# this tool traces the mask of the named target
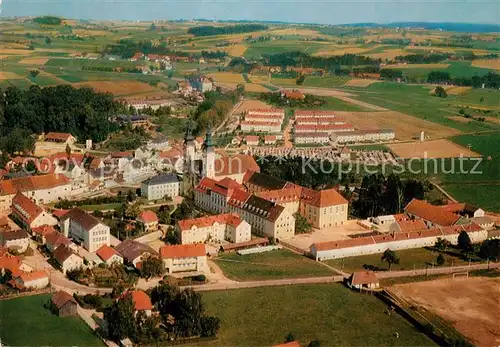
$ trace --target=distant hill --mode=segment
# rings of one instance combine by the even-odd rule
[[[356,23],[346,24],[342,26],[357,27],[368,27],[377,28],[375,27],[390,28],[403,27],[422,28],[430,30],[435,30],[440,29],[448,31],[463,32],[476,32],[480,33],[489,32],[500,32],[500,25],[494,24],[463,23],[441,22],[396,22],[392,23],[383,24],[379,23]]]

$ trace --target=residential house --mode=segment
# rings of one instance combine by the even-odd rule
[[[12,204],[11,208],[12,212],[16,219],[20,221],[25,229],[29,231],[34,228],[39,227],[43,225],[57,225],[57,220],[43,208],[39,206],[30,199],[20,192],[18,192],[12,200]]]
[[[71,192],[71,181],[66,176],[59,174],[52,173],[47,175],[32,176],[0,181],[0,212],[6,211],[11,207],[14,196],[21,191],[24,195],[38,204],[43,204],[57,201],[68,197]]]
[[[127,296],[127,295],[131,295],[131,298],[134,305],[135,314],[137,314],[137,312],[143,311],[149,317],[152,313],[153,306],[150,298],[144,291],[140,290],[134,290],[132,291],[128,291],[122,294],[121,298],[123,298]]]
[[[249,241],[251,238],[251,226],[247,222],[243,220],[236,214],[222,214],[218,215],[202,217],[193,219],[180,220],[176,225],[176,231],[180,239],[182,244],[207,243],[205,242],[218,243],[225,241],[236,243]]]
[[[159,223],[157,215],[153,211],[147,210],[140,213],[137,218],[137,221],[143,224],[145,228],[146,231],[150,231],[159,229],[158,228],[158,223]]]
[[[355,289],[360,290],[371,290],[379,288],[379,281],[375,272],[371,271],[359,271],[353,273],[350,277],[347,282],[349,287]]]
[[[45,244],[49,252],[53,253],[60,245],[70,246],[71,242],[67,237],[60,233],[56,231],[56,232],[49,233],[44,236],[45,238]]]
[[[395,134],[394,130],[390,129],[376,129],[372,130],[366,129],[368,130],[363,130],[347,131],[343,130],[338,132],[332,132],[331,139],[335,142],[340,144],[343,143],[369,142],[382,141],[389,141],[395,139]]]
[[[97,249],[96,253],[103,262],[108,265],[117,264],[123,264],[124,260],[122,256],[113,248],[107,245],[103,245],[98,249]]]
[[[57,232],[53,226],[51,225],[40,225],[42,226],[35,227],[31,229],[32,232],[35,237],[36,240],[43,245],[45,245],[46,241],[46,237],[50,234],[55,233]]]
[[[66,273],[68,271],[75,270],[84,267],[84,262],[83,258],[78,255],[68,246],[64,245],[59,245],[55,250],[52,255],[53,257],[61,267],[63,273]]]
[[[193,89],[203,93],[214,90],[213,89],[213,85],[212,81],[207,78],[202,76],[203,77],[195,77],[190,79],[189,82]]]
[[[264,144],[269,145],[275,145],[277,141],[277,137],[274,135],[268,135],[264,136]]]
[[[94,216],[79,208],[74,208],[64,215],[61,219],[61,230],[65,236],[70,237],[74,240],[82,244],[82,246],[90,252],[93,253],[103,245],[110,245],[110,227],[102,223]]]
[[[0,246],[10,249],[16,250],[19,253],[24,253],[28,249],[29,245],[30,236],[26,231],[22,230],[13,231],[11,230],[5,230],[0,232]]]
[[[160,255],[156,251],[149,246],[130,239],[127,239],[116,246],[115,249],[127,262],[137,268],[140,268],[144,260],[150,257],[157,257]]]
[[[262,132],[277,133],[281,132],[281,122],[277,121],[255,120],[245,120],[240,122],[241,131],[246,132]]]
[[[53,294],[50,300],[53,312],[60,317],[75,316],[78,314],[78,305],[77,301],[73,297],[73,296],[68,293],[64,291],[58,291]]]
[[[299,132],[301,133],[296,133],[294,136],[294,142],[297,144],[327,144],[330,142],[330,138],[328,133],[326,132]]]
[[[183,245],[168,245],[160,247],[160,254],[164,264],[165,268],[169,273],[193,271],[203,272],[207,270],[206,253],[206,249],[204,244],[185,244]]]
[[[167,197],[173,198],[180,195],[181,189],[181,182],[179,178],[176,174],[170,173],[166,173],[151,178],[141,183],[141,195],[149,200],[158,200],[163,199]]]
[[[258,136],[249,135],[245,136],[245,143],[249,146],[257,146],[259,145],[260,137]]]
[[[13,275],[12,278],[13,286],[20,289],[26,289],[30,290],[43,289],[49,285],[49,276],[47,272],[43,270],[37,270],[39,271],[27,272],[22,272],[19,274]]]

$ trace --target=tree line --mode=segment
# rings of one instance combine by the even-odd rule
[[[241,86],[233,91],[226,93],[222,93],[219,91],[214,91],[206,92],[204,101],[198,105],[192,118],[196,123],[197,127],[197,132],[200,133],[210,127],[214,128],[222,124],[233,107],[239,100],[244,91],[243,87]]]
[[[273,66],[279,66],[284,67],[288,66],[299,67],[306,67],[322,69],[330,71],[334,71],[342,66],[347,66],[370,65],[378,66],[380,60],[370,58],[370,57],[361,56],[353,54],[345,54],[341,56],[330,56],[326,57],[312,56],[306,53],[299,51],[295,51],[293,52],[286,52],[274,54],[263,54],[261,60],[264,65]]]
[[[209,26],[201,26],[193,27],[188,29],[188,34],[191,34],[195,36],[206,36],[223,35],[243,33],[258,31],[267,30],[269,26],[258,24],[236,24],[238,25],[225,26],[221,27]]]
[[[32,86],[26,90],[11,86],[0,91],[0,150],[10,154],[33,149],[34,141],[32,134],[45,132],[66,132],[72,134],[81,140],[90,139],[94,141],[102,141],[111,133],[117,130],[118,126],[107,119],[119,112],[124,112],[124,106],[115,100],[112,94],[96,92],[89,88],[76,88],[66,85],[58,86],[41,88],[37,86]]]
[[[34,22],[38,24],[51,25],[60,25],[62,21],[61,22],[61,18],[53,16],[41,16],[33,19],[33,23]]]
[[[135,53],[139,52],[145,54],[172,54],[178,56],[182,56],[195,57],[196,55],[191,53],[180,51],[175,51],[168,47],[166,42],[161,42],[160,45],[155,45],[149,40],[143,40],[137,41],[129,39],[123,39],[117,42],[119,43],[107,45],[104,49],[103,53],[106,54],[118,55],[125,59],[131,58]]]
[[[177,287],[163,282],[150,290],[151,301],[158,314],[147,315],[142,311],[136,312],[130,292],[124,295],[116,293],[117,301],[104,311],[104,318],[108,324],[108,333],[110,338],[117,342],[127,337],[140,345],[150,345],[163,342],[202,337],[215,337],[220,327],[220,319],[214,316],[208,316],[205,311],[205,306],[201,295],[190,288],[181,290]]]
[[[427,83],[438,84],[451,84],[461,86],[471,86],[475,88],[482,88],[483,84],[485,88],[489,88],[496,89],[500,88],[500,75],[494,72],[490,72],[483,76],[472,76],[471,78],[463,77],[451,77],[448,72],[440,71],[433,71],[428,74],[427,79]]]

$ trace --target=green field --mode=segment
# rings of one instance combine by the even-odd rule
[[[215,261],[223,271],[228,278],[239,281],[268,280],[273,279],[326,276],[335,274],[329,269],[321,265],[310,259],[287,250],[275,250],[270,252],[248,255],[239,255],[235,253],[226,254],[218,257]]]
[[[446,184],[442,187],[457,200],[461,202],[469,203],[473,205],[478,206],[487,211],[496,212],[500,212],[500,182],[496,182],[495,184]]]
[[[256,288],[202,293],[208,314],[221,318],[221,328],[218,341],[210,344],[216,346],[272,346],[283,342],[286,335],[291,332],[303,347],[313,340],[319,340],[322,346],[434,346],[434,343],[399,315],[395,314],[389,316],[383,312],[388,307],[372,295],[363,295],[350,290],[339,284],[324,285],[316,284]],[[394,335],[395,331],[399,333],[399,340]]]
[[[485,156],[491,156],[496,159],[500,160],[500,132],[495,132],[482,134],[464,135],[456,136],[450,139],[454,142],[465,147],[470,146],[471,150],[472,150]]]
[[[391,270],[406,270],[421,269],[436,263],[436,260],[439,253],[426,248],[415,248],[417,249],[401,250],[395,251],[400,260],[400,264],[392,264]],[[336,268],[341,269],[346,272],[353,272],[363,270],[365,265],[381,270],[388,269],[388,263],[381,261],[382,253],[374,254],[339,259],[325,260],[326,263]],[[459,257],[448,254],[444,254],[446,266],[467,264],[467,261],[463,260]]]
[[[451,77],[465,77],[469,78],[475,76],[483,76],[492,71],[493,70],[471,66],[471,61],[457,62],[453,62],[447,61],[443,63],[450,64],[450,66],[443,68],[407,68],[401,69],[404,76],[408,76],[417,77],[423,81],[421,82],[425,82],[429,73],[433,71],[438,71],[445,72],[449,73]]]
[[[357,89],[355,92],[358,96],[354,98],[376,105],[387,108],[394,111],[398,111],[412,116],[447,126],[465,132],[471,132],[495,130],[500,130],[500,124],[491,123],[489,122],[471,121],[467,123],[456,121],[449,118],[451,116],[458,115],[458,111],[457,107],[451,104],[461,103],[465,96],[449,96],[446,98],[440,98],[430,95],[429,89],[424,86],[418,85],[410,85],[387,82],[382,83],[376,83],[369,86],[364,90]]]
[[[53,314],[42,306],[49,300],[51,296],[47,294],[0,301],[0,337],[3,343],[8,346],[104,346],[104,344],[78,316],[61,318]]]
[[[78,206],[82,209],[87,211],[106,210],[114,210],[120,207],[121,205],[121,203],[108,203],[110,204],[91,205],[86,205]]]
[[[342,86],[350,80],[350,77],[340,76],[309,76],[305,79],[304,84],[304,86],[317,87],[331,88],[332,87],[338,87]]]

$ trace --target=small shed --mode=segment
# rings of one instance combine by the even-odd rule
[[[75,299],[68,293],[64,291],[58,291],[51,297],[51,302],[54,313],[60,317],[73,316],[77,315],[77,309],[78,305]]]
[[[348,280],[348,284],[349,288],[353,289],[364,290],[373,290],[379,288],[379,281],[377,276],[375,272],[371,271],[362,271],[358,272],[354,272]]]

